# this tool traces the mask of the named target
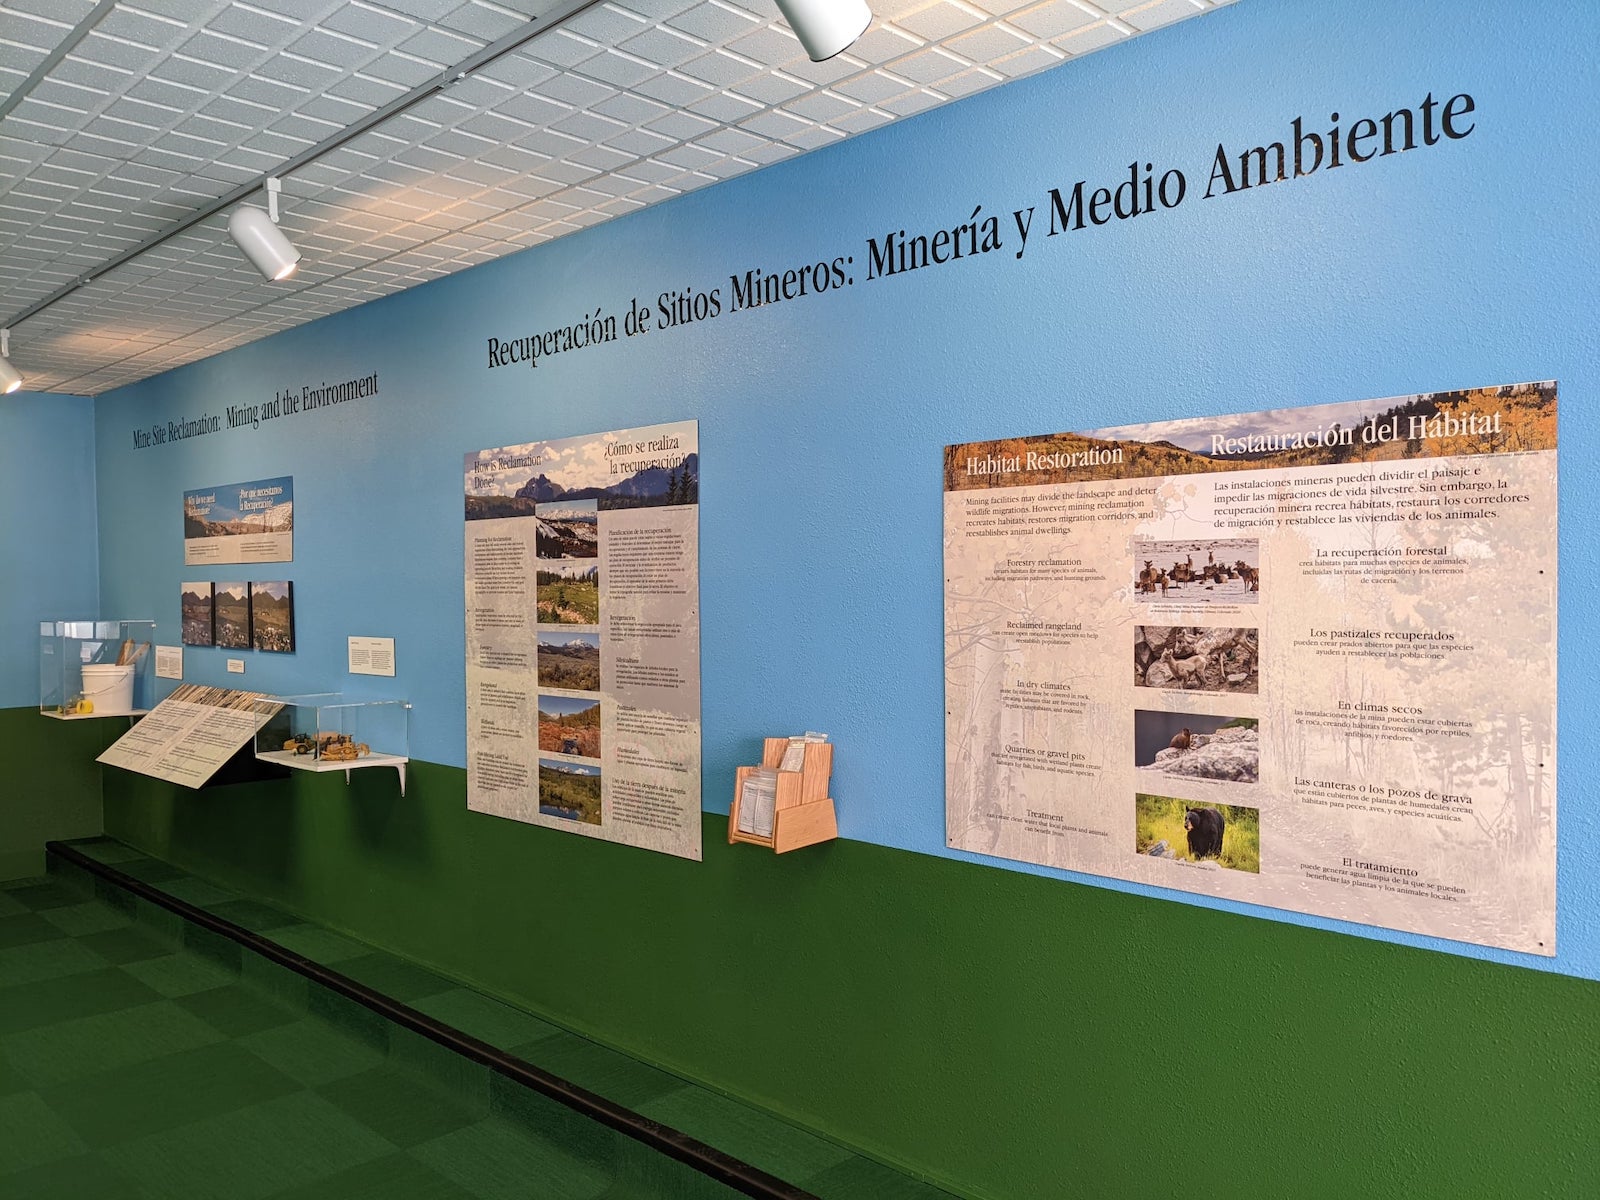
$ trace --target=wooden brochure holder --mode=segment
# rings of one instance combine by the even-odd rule
[[[739,812],[744,783],[757,767],[737,767],[735,790],[729,817],[729,843],[744,842],[770,847],[778,854],[838,837],[833,800],[828,795],[831,772],[833,744],[824,742],[806,744],[803,768],[798,771],[779,771],[774,808],[773,835],[770,839],[739,831]],[[762,766],[777,769],[789,745],[789,738],[764,738]]]

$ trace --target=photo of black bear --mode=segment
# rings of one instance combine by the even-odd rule
[[[1183,823],[1191,856],[1196,859],[1221,856],[1223,843],[1225,820],[1221,811],[1211,808],[1186,809]]]

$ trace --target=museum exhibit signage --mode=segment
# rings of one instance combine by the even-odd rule
[[[183,498],[185,565],[287,562],[293,559],[293,480],[289,476],[185,491]]]
[[[477,811],[699,860],[702,853],[698,577],[698,425],[690,421],[483,450],[465,456],[465,580],[468,808]]]
[[[260,693],[183,683],[97,758],[99,762],[198,789],[229,761],[282,706]]]
[[[947,839],[952,848],[1545,956],[1555,954],[1557,501],[1556,384],[1543,382],[949,446],[944,461]]]

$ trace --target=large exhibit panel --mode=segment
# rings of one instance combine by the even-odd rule
[[[464,460],[468,807],[475,811],[700,860],[701,854],[698,488],[700,461],[696,423],[681,422],[473,452]]]
[[[1588,317],[1595,291],[1595,224],[1562,181],[1593,173],[1593,100],[1580,51],[1597,18],[1586,5],[1555,5],[1550,21],[1501,27],[1488,6],[1354,5],[1338,16],[1255,0],[1055,71],[123,390],[98,405],[104,604],[174,619],[185,571],[176,517],[182,493],[227,480],[294,479],[295,653],[252,656],[242,686],[271,693],[361,689],[413,699],[412,757],[464,769],[467,761],[462,584],[461,456],[479,449],[697,419],[709,468],[701,483],[704,809],[723,811],[734,771],[772,730],[828,729],[838,746],[833,781],[841,838],[996,862],[947,843],[943,812],[940,448],[1035,430],[1102,427],[1555,377],[1576,412],[1597,381]],[[1600,977],[1600,904],[1579,865],[1600,849],[1600,815],[1580,803],[1564,811],[1553,960],[1396,933],[1375,936]],[[202,416],[373,377],[346,399],[146,446],[131,434],[157,424],[204,428]],[[379,684],[344,677],[346,637],[394,636],[398,675]],[[600,309],[617,332],[533,357],[504,347],[576,327]],[[1586,553],[1565,553],[1568,595],[1584,605],[1594,570]],[[189,647],[191,679],[223,683],[223,650]],[[1568,534],[1593,520],[1593,497],[1581,490],[1562,496]],[[1564,452],[1588,457],[1597,431],[1580,415],[1563,430]],[[1591,700],[1574,690],[1561,707],[1574,729],[1590,723]],[[1234,898],[1192,897],[1191,902],[1261,915]],[[1354,931],[1328,918],[1282,918]]]
[[[947,827],[951,844],[996,855],[1553,957],[1556,952],[1556,385],[1545,382],[949,446],[945,469]]]

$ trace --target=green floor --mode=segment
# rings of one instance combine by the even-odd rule
[[[470,1197],[722,1197],[734,1192],[461,1059],[227,943],[81,881],[59,877],[0,885],[0,1196],[29,1200],[134,1197],[164,1200],[314,1197],[453,1200]],[[489,1018],[492,1001],[474,1008],[469,993],[310,927],[294,928],[245,900],[216,905],[244,924],[274,926],[287,944],[345,958],[344,967],[443,1015]],[[506,1011],[502,1031],[527,1038],[558,1038],[552,1026]]]
[[[0,884],[0,1198],[244,1199],[301,1197],[562,1200],[567,1197],[697,1199],[734,1196],[734,1191],[449,1051],[150,903],[52,857],[49,879]],[[948,1195],[744,1105],[646,1065],[388,954],[197,878],[109,839],[74,843],[76,849],[158,889],[257,933],[471,1035],[828,1200],[940,1200]]]

